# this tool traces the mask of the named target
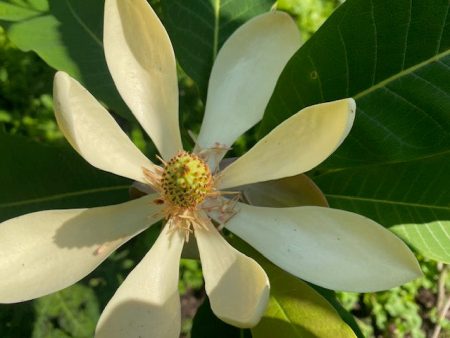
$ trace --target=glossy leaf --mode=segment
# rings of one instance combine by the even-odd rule
[[[231,237],[232,244],[242,252],[252,256],[263,267],[269,277],[271,288],[269,303],[264,316],[257,326],[251,329],[253,338],[271,338],[275,337],[292,338],[313,338],[317,337],[326,338],[345,338],[356,337],[352,330],[341,318],[338,313],[331,304],[316,291],[306,283],[299,279],[287,273],[264,258],[247,244],[236,237]]]
[[[128,199],[128,187],[131,182],[100,171],[87,163],[72,150],[65,147],[48,146],[32,142],[19,137],[15,137],[0,133],[0,152],[2,156],[0,168],[0,222],[18,215],[34,211],[49,209],[101,206],[122,202]]]
[[[450,214],[448,189],[450,178],[448,174],[450,143],[450,29],[449,2],[445,0],[429,1],[349,0],[340,6],[315,35],[291,59],[281,76],[263,119],[261,133],[265,133],[304,106],[350,96],[355,98],[357,109],[355,123],[346,141],[313,175],[332,207],[345,209],[366,215],[387,226],[393,226],[397,234],[427,257],[448,262],[450,258]]]
[[[322,288],[312,284],[309,284],[312,288],[328,301],[335,309],[341,317],[349,326],[353,331],[358,338],[365,338],[354,316],[344,308],[342,304],[338,301],[336,297],[336,293],[332,290]]]
[[[288,338],[312,338],[316,337],[327,338],[333,338],[356,337],[352,330],[340,317],[333,307],[318,293],[304,282],[282,271],[274,266],[270,270],[266,265],[265,267],[271,281],[271,295],[266,313],[259,325],[252,330],[253,338],[271,338],[276,336]]]
[[[185,1],[173,0],[161,0],[163,12],[163,21],[172,41],[178,61],[188,75],[197,83],[202,97],[206,97],[206,93],[209,76],[213,62],[220,48],[228,37],[241,25],[252,17],[268,11],[273,4],[274,0],[234,0],[228,1],[206,0]]]
[[[315,182],[321,187],[330,204],[337,208],[352,210],[368,216],[389,227],[400,237],[426,257],[445,262],[450,263],[450,192],[448,188],[450,180],[450,163],[448,153],[412,161],[389,164],[372,165],[359,168],[347,168],[332,172],[325,172],[314,177]]]
[[[305,106],[346,97],[354,97],[356,101],[357,117],[348,139],[325,166],[331,168],[354,166],[383,161],[400,161],[448,150],[450,146],[449,120],[450,102],[449,98],[450,88],[450,17],[447,13],[450,5],[447,0],[392,1],[388,0],[349,0],[338,8],[322,27],[292,58],[281,75],[262,122],[262,131],[266,133],[279,123]],[[428,23],[424,30],[424,23]]]
[[[22,7],[23,11],[38,12],[38,15],[28,16],[22,15],[22,20],[15,19],[13,23],[2,23],[7,29],[8,36],[17,47],[24,51],[34,51],[48,64],[57,70],[63,70],[81,82],[97,99],[106,103],[113,110],[125,117],[131,118],[129,111],[117,92],[107,68],[103,50],[103,1],[94,1],[88,2],[81,0],[38,0],[42,4],[37,8],[31,3],[26,2],[29,7]],[[9,20],[0,16],[0,20]],[[4,5],[5,1],[1,1],[0,4]],[[48,8],[44,7],[46,1]]]

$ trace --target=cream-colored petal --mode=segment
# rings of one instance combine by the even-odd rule
[[[125,1],[121,0],[106,0],[105,5],[104,30],[104,44],[106,60],[117,89],[137,119],[153,141],[164,159],[168,159],[182,149],[178,120],[178,88],[175,57],[171,43],[164,27],[146,0]]]
[[[97,168],[138,181],[145,182],[142,169],[144,167],[150,169],[155,165],[144,156],[121,129],[112,117],[100,103],[84,88],[74,79],[64,72],[56,72],[54,83],[54,104],[55,114],[59,127],[71,145],[84,159]]]
[[[161,207],[151,202],[158,196],[153,195],[118,205],[88,209],[54,210],[37,212],[11,219],[0,224],[0,303],[11,303],[23,301],[39,297],[62,289],[80,280],[92,271],[115,250],[129,239],[147,228],[161,218],[157,214]]]
[[[261,120],[265,109],[280,74],[288,61],[301,44],[301,40],[297,26],[287,13],[273,11],[254,18],[237,29],[225,43],[219,52],[214,64],[209,82],[208,94],[204,119],[198,139],[198,148],[203,149],[213,147],[218,143],[230,147],[238,137]]]
[[[421,276],[420,268],[414,255],[400,239],[377,223],[363,216],[342,210],[311,206],[288,208],[275,208],[255,207],[239,203],[239,212],[227,222],[225,227],[246,241],[274,263],[288,272],[307,281],[329,289],[359,292],[371,292],[389,289]]]
[[[201,229],[195,231],[195,235],[199,249],[206,290],[210,300],[212,310],[221,320],[232,325],[243,328],[253,327],[258,323],[265,310],[268,301],[270,285],[266,274],[256,261],[238,251],[228,244],[210,222],[207,230]]]
[[[218,186],[223,189],[258,182],[277,179],[303,173],[313,168],[330,156],[343,141],[350,131],[355,115],[355,101],[350,98],[316,105],[305,108],[282,123],[274,129],[245,154],[222,171],[222,175]]]
[[[181,321],[180,303],[178,289],[179,261],[184,242],[184,236],[178,231],[172,232],[167,225],[149,252],[128,276],[119,288],[104,310],[97,325],[95,338],[120,338],[129,337],[152,338],[178,338],[180,333]]]

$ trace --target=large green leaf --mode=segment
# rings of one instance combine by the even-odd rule
[[[272,264],[264,264],[263,266],[270,279],[271,289],[269,304],[265,314],[261,321],[256,327],[252,329],[253,338],[270,338],[274,337],[295,338],[342,338],[357,337],[351,329],[340,317],[336,311],[322,296],[306,283],[299,279],[283,271]]]
[[[125,117],[130,118],[131,114],[119,95],[114,85],[108,70],[104,56],[102,40],[103,30],[103,0],[86,1],[82,0],[33,0],[42,4],[39,8],[32,2],[23,2],[22,6],[15,6],[16,13],[8,16],[0,14],[0,20],[4,20],[3,24],[7,29],[8,36],[22,51],[34,51],[47,63],[57,70],[63,70],[82,82],[91,93],[98,99],[104,102],[113,110]],[[0,6],[12,6],[9,1],[0,0]]]
[[[202,97],[206,98],[207,85],[213,62],[219,49],[230,35],[247,20],[270,9],[275,0],[229,0],[225,1],[217,0],[198,0],[190,1],[168,0],[161,0],[163,12],[164,23],[172,41],[178,61],[188,75],[197,83]]]
[[[321,188],[331,205],[338,208],[354,210],[370,217],[389,227],[399,236],[425,256],[437,260],[450,263],[450,189],[448,189],[450,181],[450,169],[449,152],[440,155],[419,159],[412,161],[389,164],[369,165],[364,167],[346,168],[317,175],[314,179]]]
[[[22,138],[0,133],[0,151],[2,158],[0,165],[0,221],[25,213],[39,210],[50,209],[99,206],[117,203],[127,200],[129,181],[101,171],[91,166],[72,150],[66,147],[48,146],[32,142]]]
[[[396,161],[420,157],[450,149],[450,98],[450,16],[448,12],[449,4],[448,0],[396,0],[349,0],[339,7],[320,29],[292,58],[281,75],[262,122],[262,132],[266,133],[279,123],[305,106],[345,97],[354,97],[357,102],[357,116],[353,130],[344,144],[331,160],[326,163],[327,168],[336,168],[386,161]]]
[[[370,0],[347,0],[322,27],[292,58],[283,72],[267,108],[261,127],[262,134],[302,108],[315,103],[353,96],[357,103],[357,116],[350,135],[336,153],[312,174],[328,198],[331,206],[357,212],[368,216],[387,226],[393,226],[396,233],[428,258],[450,262],[450,197],[448,189],[450,185],[449,167],[450,159],[450,22],[448,0]]]
[[[231,236],[229,239],[233,246],[242,252],[254,258],[264,269],[270,279],[270,297],[268,306],[263,317],[257,326],[251,329],[253,338],[271,338],[275,337],[292,338],[345,338],[356,337],[355,334],[332,305],[318,292],[302,280],[291,275],[271,263],[255,250],[236,236]]]

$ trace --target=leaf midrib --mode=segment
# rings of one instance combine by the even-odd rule
[[[440,206],[425,204],[398,201],[388,200],[373,198],[366,197],[354,196],[335,194],[324,194],[328,199],[328,197],[338,199],[346,200],[367,202],[374,203],[395,205],[408,207],[423,208],[439,210],[450,212],[450,206]]]
[[[70,13],[71,13],[75,20],[97,44],[103,49],[103,44],[102,42],[95,34],[84,22],[74,9],[69,0],[66,0],[66,3]]]
[[[380,88],[384,87],[388,84],[404,76],[414,72],[414,71],[440,59],[450,54],[450,49],[447,50],[432,57],[413,66],[403,70],[398,73],[378,83],[377,84],[366,89],[353,96],[355,100],[359,99],[367,95]]]
[[[420,157],[411,158],[403,160],[390,161],[373,163],[368,164],[356,165],[350,167],[334,168],[324,168],[324,172],[311,177],[315,178],[322,177],[327,175],[345,171],[352,170],[371,169],[375,167],[379,167],[391,165],[398,165],[425,160],[427,160],[449,154],[450,156],[450,148],[441,152],[430,154],[425,155]]]
[[[105,187],[92,189],[88,189],[72,192],[57,194],[39,198],[18,201],[0,204],[0,209],[5,208],[21,206],[30,204],[41,203],[62,199],[67,198],[98,193],[106,192],[117,191],[130,188],[128,185],[119,185],[121,186]]]

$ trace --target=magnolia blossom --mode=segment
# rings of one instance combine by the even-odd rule
[[[222,47],[216,58],[209,83],[205,115],[194,153],[183,152],[178,122],[178,92],[174,52],[164,27],[145,0],[105,0],[104,45],[108,66],[120,94],[158,149],[161,156],[161,165],[154,164],[137,149],[104,108],[74,79],[61,71],[56,74],[54,86],[55,113],[60,128],[71,145],[82,157],[95,167],[148,185],[155,191],[141,198],[117,205],[87,209],[40,211],[15,218],[0,224],[0,302],[9,303],[24,301],[52,293],[75,283],[93,270],[123,243],[163,218],[165,226],[150,251],[128,276],[105,308],[96,329],[96,337],[178,337],[180,330],[180,304],[178,292],[178,265],[184,243],[191,237],[197,242],[208,296],[214,313],[225,322],[241,327],[251,327],[257,324],[264,312],[269,296],[269,281],[263,269],[252,259],[234,249],[219,233],[223,226],[245,240],[270,260],[293,275],[327,288],[354,291],[375,291],[400,285],[420,275],[417,261],[406,245],[378,224],[360,215],[330,208],[310,206],[283,208],[257,207],[239,202],[234,187],[292,176],[308,171],[326,159],[343,141],[349,132],[355,116],[355,102],[350,98],[305,108],[278,126],[243,156],[220,172],[216,165],[237,138],[261,119],[277,79],[288,60],[299,47],[299,33],[288,15],[275,11],[256,17],[239,28]]]

